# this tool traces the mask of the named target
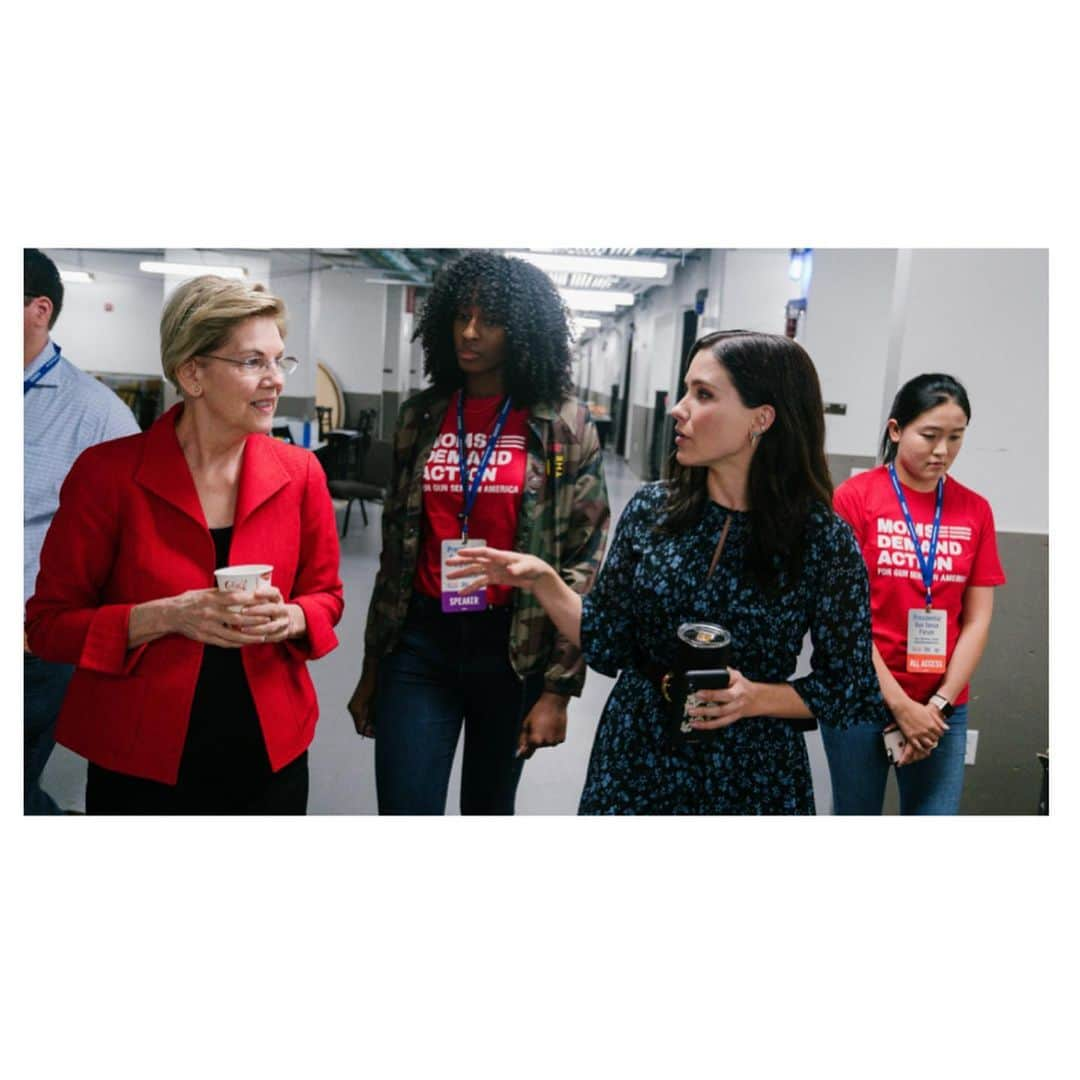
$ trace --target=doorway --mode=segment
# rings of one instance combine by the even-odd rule
[[[325,431],[346,427],[346,422],[343,391],[340,382],[331,370],[321,362],[317,362],[316,371],[316,391],[315,398],[316,412],[319,419],[320,438],[325,438]]]
[[[615,453],[625,459],[628,422],[629,418],[630,394],[633,350],[634,325],[631,321],[628,326],[628,333],[622,390],[617,420],[617,430],[615,442]]]
[[[695,309],[691,308],[683,312],[678,378],[673,389],[674,396],[669,402],[665,394],[664,413],[661,419],[659,397],[657,404],[656,426],[663,431],[662,439],[654,449],[655,459],[654,466],[656,479],[666,474],[667,459],[671,455],[674,445],[674,421],[668,408],[682,397],[685,391],[684,382],[691,358],[690,354],[692,347],[698,336],[699,316]]]
[[[677,399],[682,397],[684,392],[684,380],[691,359],[690,351],[698,336],[699,314],[692,308],[685,311],[683,315],[683,326],[679,373],[674,391]]]

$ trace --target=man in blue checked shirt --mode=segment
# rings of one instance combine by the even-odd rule
[[[60,487],[77,456],[90,445],[139,432],[138,426],[130,410],[109,388],[67,361],[49,335],[62,307],[63,287],[56,265],[38,249],[24,249],[24,602],[32,594],[45,535],[57,509]],[[24,648],[24,814],[56,814],[62,811],[40,785],[40,777],[55,744],[55,723],[73,667],[42,661]]]

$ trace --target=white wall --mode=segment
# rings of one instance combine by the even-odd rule
[[[84,269],[94,274],[94,281],[87,284],[65,283],[63,308],[52,333],[71,362],[88,371],[160,375],[159,325],[162,302],[161,277],[140,272],[137,265],[141,258],[160,257],[160,251],[152,256],[84,250],[44,249],[45,253],[62,269]]]
[[[667,384],[670,404],[674,404],[684,392],[680,382],[681,353],[683,342],[683,320],[685,312],[694,308],[698,291],[710,287],[710,261],[707,254],[705,257],[688,263],[684,266],[676,269],[672,286],[661,293],[667,300],[673,317],[672,322],[673,341],[668,359],[669,369]],[[699,316],[697,336],[701,336],[701,320]]]
[[[364,284],[364,274],[371,271],[326,270],[317,273],[318,304],[311,337],[313,359],[326,365],[337,375],[346,391],[360,393],[381,394],[383,386],[382,372],[385,347],[387,290],[385,286]]]
[[[705,258],[676,269],[672,285],[652,289],[632,310],[628,317],[633,319],[635,327],[631,398],[632,404],[653,407],[657,390],[669,393],[669,403],[674,404],[683,334],[683,313],[694,306],[697,290],[710,287],[710,260]]]
[[[630,391],[630,405],[651,405],[653,384],[658,378],[666,382],[671,356],[665,355],[664,341],[657,342],[657,316],[663,313],[659,305],[636,305],[632,314],[635,327],[632,349],[633,354]]]
[[[411,330],[408,354],[408,362],[409,366],[408,385],[411,392],[415,392],[428,385],[428,380],[424,373],[424,356],[420,340],[411,340]],[[415,313],[412,317],[414,332],[416,323]]]
[[[346,271],[306,272],[304,251],[271,256],[269,252],[197,251],[186,249],[147,249],[137,252],[105,252],[88,249],[44,249],[62,269],[87,269],[96,276],[92,284],[65,284],[65,302],[54,334],[71,360],[85,370],[160,375],[159,326],[164,299],[183,279],[144,273],[137,268],[140,260],[148,258],[204,263],[211,272],[213,266],[240,263],[246,266],[253,281],[261,281],[286,301],[289,326],[287,349],[302,360],[302,367],[289,381],[286,392],[292,396],[312,396],[315,391],[315,361],[322,360],[335,371],[347,391],[380,393],[386,336],[387,288],[364,284],[362,273]],[[403,339],[411,332],[411,316],[405,316],[398,323]],[[407,355],[411,352],[406,339],[401,347]],[[111,313],[105,310],[106,302],[114,305]],[[406,376],[411,364],[402,366]]]
[[[956,376],[967,387],[972,409],[972,422],[952,474],[990,499],[1000,531],[1048,532],[1048,256],[1046,251],[959,251],[913,250],[899,376],[900,383],[921,372],[942,371]]]
[[[786,305],[789,299],[799,295],[799,283],[789,278],[789,249],[765,250],[747,250],[737,249],[726,252],[719,315],[719,329],[742,329],[778,334],[784,334]]]
[[[314,397],[316,393],[316,365],[313,359],[311,345],[313,313],[313,292],[317,278],[311,271],[313,256],[307,251],[271,253],[268,288],[285,302],[287,322],[286,353],[295,356],[301,361],[297,370],[288,380],[284,394],[293,397]]]
[[[707,264],[705,268],[705,278],[704,287],[708,290],[702,315],[699,321],[699,330],[701,335],[723,328],[721,321],[721,299],[724,293],[728,251],[716,249],[709,251]]]
[[[385,392],[392,392],[404,397],[409,394],[413,377],[411,371],[413,352],[410,340],[414,327],[415,315],[406,311],[406,286],[380,286],[386,290],[384,348],[382,367],[382,387]]]
[[[64,305],[53,333],[70,360],[87,371],[161,376],[159,326],[164,299],[186,278],[142,272],[139,268],[140,260],[169,260],[204,264],[211,273],[214,265],[244,264],[255,281],[269,282],[270,258],[263,253],[207,252],[184,249],[147,249],[129,252],[86,249],[43,249],[61,269],[81,269],[91,272],[95,279],[89,284],[65,283]]]
[[[956,375],[969,388],[974,418],[953,474],[991,499],[1000,530],[1045,533],[1048,529],[1048,337],[1048,260],[1046,251],[974,250],[816,249],[807,310],[797,334],[818,368],[824,399],[847,404],[845,416],[827,416],[827,451],[832,454],[874,457],[886,417],[887,405],[901,382],[921,372],[939,370]],[[786,302],[799,293],[799,284],[788,277],[788,249],[712,251],[708,260],[677,275],[672,287],[652,290],[646,301],[620,317],[617,327],[591,339],[592,387],[607,392],[612,382],[622,382],[627,322],[635,322],[631,403],[651,407],[656,389],[674,390],[683,308],[691,305],[697,287],[709,288],[701,330],[742,328],[782,334]]]
[[[593,337],[584,351],[591,362],[591,390],[610,396],[612,384],[618,384],[621,395],[623,371],[626,357],[626,344],[628,332],[628,320],[624,319]]]
[[[825,402],[845,403],[848,409],[845,415],[826,415],[826,449],[831,454],[872,455],[882,432],[881,404],[885,389],[890,320],[897,256],[895,249],[822,249],[814,252],[814,267],[808,295],[808,305],[796,339],[807,349],[817,369]],[[798,282],[790,281],[793,296],[797,294]]]

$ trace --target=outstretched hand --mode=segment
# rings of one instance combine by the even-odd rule
[[[461,549],[460,553],[447,560],[447,566],[456,568],[446,575],[453,580],[471,579],[462,592],[469,595],[489,585],[516,587],[531,593],[539,580],[547,574],[554,573],[553,569],[541,559],[532,555],[480,546],[470,546]]]

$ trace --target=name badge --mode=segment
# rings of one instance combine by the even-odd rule
[[[942,610],[926,610],[921,608],[908,610],[907,656],[906,670],[910,673],[944,673],[946,669],[946,612]]]
[[[461,595],[461,591],[467,587],[475,578],[471,577],[456,579],[448,579],[448,573],[461,567],[447,567],[447,561],[465,547],[486,545],[483,539],[470,537],[467,541],[460,538],[443,540],[441,544],[441,608],[444,613],[464,613],[482,611],[488,607],[487,590],[483,589],[469,595]]]

